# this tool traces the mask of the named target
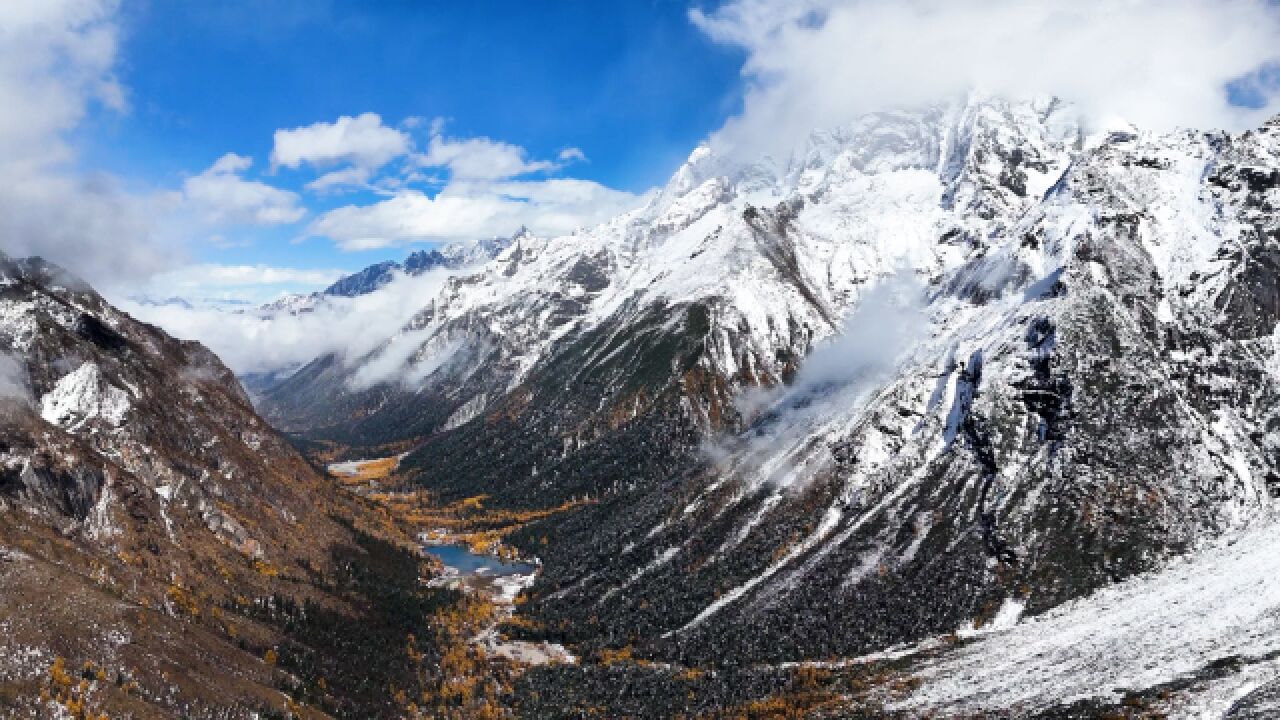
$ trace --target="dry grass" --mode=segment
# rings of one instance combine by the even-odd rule
[[[400,492],[374,492],[366,496],[407,526],[420,529],[434,542],[465,545],[470,551],[479,554],[494,554],[507,560],[516,558],[516,551],[502,542],[505,537],[528,523],[570,510],[586,501],[567,502],[557,507],[524,511],[485,508],[486,496],[473,496],[448,505],[436,504],[428,492],[417,490]]]
[[[400,459],[395,456],[366,461],[358,464],[354,473],[329,473],[345,486],[359,486],[387,479],[397,467]]]
[[[445,506],[437,503],[428,492],[414,489],[398,491],[381,489],[395,484],[395,472],[399,464],[399,455],[358,462],[352,472],[329,472],[341,485],[356,492],[374,504],[392,524],[426,533],[434,542],[463,544],[472,552],[495,554],[507,559],[515,557],[515,551],[502,543],[503,538],[528,523],[571,509],[582,502],[571,502],[547,509],[520,511],[486,508],[487,495],[472,496]]]

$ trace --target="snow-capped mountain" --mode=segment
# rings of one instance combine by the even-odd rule
[[[440,351],[491,349],[504,385],[516,386],[560,342],[611,322],[627,325],[654,306],[712,302],[716,323],[746,343],[728,347],[726,336],[708,348],[720,374],[731,378],[744,373],[746,385],[777,384],[813,343],[837,331],[842,313],[854,305],[861,285],[906,266],[931,275],[960,263],[976,246],[1032,203],[1030,196],[1047,188],[1070,160],[1069,149],[1081,140],[1067,110],[1048,104],[998,110],[992,105],[910,114],[873,116],[839,132],[817,134],[784,168],[770,162],[725,170],[727,163],[702,146],[647,206],[604,225],[561,238],[539,238],[521,233],[481,274],[459,278],[368,363],[403,356],[404,377],[415,378],[447,358]],[[781,243],[770,239],[770,223],[804,221],[805,231]],[[1023,114],[1003,123],[1001,112]],[[409,353],[403,344],[421,340]]]
[[[191,309],[194,307],[191,302],[183,298],[176,296],[171,296],[167,298],[157,298],[145,294],[140,295],[130,296],[129,300],[143,306],[162,307],[176,307],[186,309]]]
[[[647,206],[597,227],[556,239],[521,235],[477,273],[453,278],[435,300],[368,358],[320,358],[265,394],[267,416],[310,437],[366,445],[409,443],[419,447],[401,465],[444,498],[483,494],[515,508],[587,500],[574,513],[528,527],[519,539],[546,561],[529,606],[553,639],[604,646],[628,640],[652,657],[727,664],[847,657],[1040,613],[1166,562],[1265,517],[1280,491],[1280,364],[1274,332],[1280,317],[1280,120],[1243,134],[1082,129],[1071,108],[1052,100],[1013,102],[978,97],[920,112],[880,113],[813,137],[787,160],[740,165],[701,146]],[[363,383],[362,369],[398,370],[390,382]]]
[[[399,274],[418,276],[439,268],[458,271],[477,266],[493,258],[512,242],[513,238],[495,238],[469,243],[451,243],[437,249],[415,251],[409,254],[403,262],[385,261],[371,265],[355,273],[341,278],[322,291],[308,294],[287,294],[257,308],[256,313],[266,316],[284,313],[291,314],[310,311],[326,298],[340,297],[349,298],[375,292],[388,284]]]
[[[391,281],[394,271],[398,270],[403,271],[402,264],[392,261],[385,261],[367,267],[359,272],[344,277],[335,282],[323,291],[320,295],[350,297],[375,291]]]

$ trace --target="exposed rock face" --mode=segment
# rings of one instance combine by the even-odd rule
[[[232,374],[210,353],[198,344],[178,341],[115,310],[94,293],[42,261],[2,259],[0,269],[0,301],[5,322],[0,327],[0,348],[17,361],[18,381],[28,396],[7,399],[5,467],[27,487],[28,496],[79,497],[90,506],[101,504],[97,522],[126,525],[123,510],[102,497],[103,483],[74,482],[62,492],[55,486],[35,488],[30,483],[64,465],[72,472],[111,477],[117,486],[128,485],[154,505],[167,541],[181,545],[184,534],[213,531],[221,540],[240,551],[249,543],[259,555],[287,540],[288,527],[302,516],[315,516],[305,492],[320,479],[267,425],[257,418]],[[58,516],[58,508],[26,505],[27,512],[42,510]],[[261,539],[244,527],[244,523],[262,524]],[[63,514],[62,520],[85,520],[84,513]],[[47,456],[47,465],[32,461]]]
[[[393,261],[384,261],[370,266],[358,272],[340,279],[324,290],[322,294],[334,296],[351,297],[375,291],[390,281],[395,270],[402,270],[403,266]]]
[[[595,500],[573,515],[531,526],[519,540],[547,561],[530,605],[557,639],[609,645],[636,642],[652,655],[728,664],[853,655],[986,622],[1011,598],[1033,614],[1159,565],[1269,508],[1278,485],[1277,362],[1280,122],[1243,134],[1117,132],[1086,137],[1057,102],[1012,103],[980,99],[927,112],[880,114],[814,138],[786,163],[737,167],[701,147],[648,207],[564,239],[520,238],[477,274],[457,278],[382,350],[362,360],[322,358],[267,395],[268,406],[288,425],[317,438],[421,444],[404,464],[445,497],[484,493],[513,506],[546,506],[577,498]],[[868,299],[906,269],[902,290],[920,317],[910,342],[884,346]],[[359,390],[350,381],[359,367],[409,343],[401,381]]]

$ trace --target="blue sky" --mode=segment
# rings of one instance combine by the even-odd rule
[[[1141,128],[1245,129],[1280,111],[1280,11],[1275,0],[1038,0],[613,0],[428,2],[332,0],[10,0],[0,3],[0,243],[5,253],[48,256],[119,299],[135,292],[265,300],[282,292],[316,289],[342,273],[433,243],[510,234],[524,224],[539,235],[561,235],[641,205],[699,142],[710,141],[717,156],[743,161],[785,157],[810,131],[838,127],[863,113],[953,100],[975,89],[1009,97],[1051,93],[1075,104],[1086,123],[1128,121]]]
[[[310,217],[344,204],[377,202],[375,194],[351,188],[341,193],[310,193],[302,187],[317,175],[308,168],[268,170],[274,132],[373,111],[390,127],[410,118],[444,118],[444,134],[454,138],[488,138],[524,148],[530,160],[554,158],[565,148],[579,148],[586,159],[538,176],[573,176],[637,194],[663,182],[690,150],[740,107],[742,50],[712,42],[688,20],[689,4],[674,0],[632,0],[610,4],[606,13],[597,2],[354,3],[275,0],[266,2],[182,3],[154,1],[123,6],[117,76],[131,104],[127,114],[101,109],[80,128],[82,163],[127,179],[136,190],[177,186],[230,151],[255,160],[245,177],[298,193]],[[354,268],[408,252],[402,245],[347,252],[322,237],[292,243],[306,232],[306,219],[296,223],[218,227],[218,243],[190,242],[193,260],[221,264],[255,263],[302,268]],[[409,131],[415,147],[429,142],[429,121]]]

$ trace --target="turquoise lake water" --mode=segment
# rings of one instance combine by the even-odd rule
[[[480,575],[492,577],[499,577],[520,574],[532,574],[536,569],[535,565],[519,562],[506,562],[494,556],[475,554],[460,546],[450,545],[441,545],[437,546],[427,545],[424,550],[440,559],[444,565],[455,569],[463,576]]]

